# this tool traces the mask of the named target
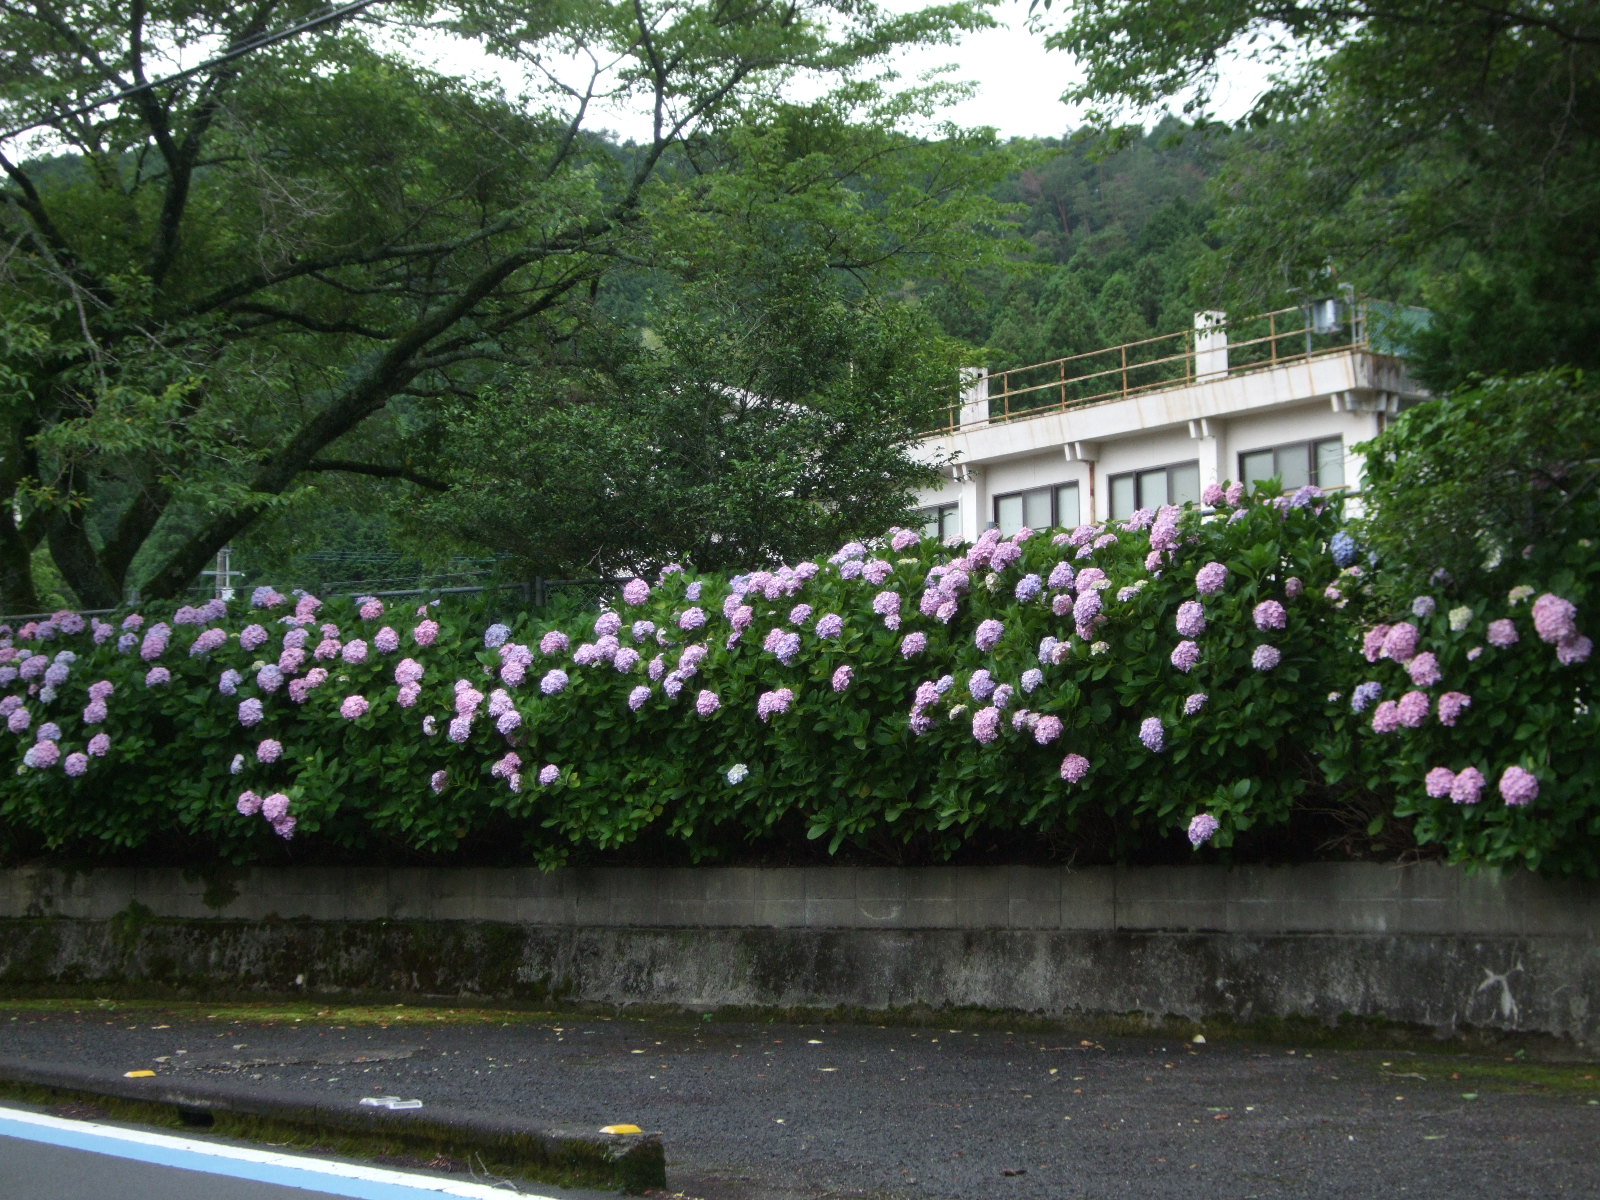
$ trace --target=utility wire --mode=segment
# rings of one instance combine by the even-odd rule
[[[1,142],[33,129],[45,127],[59,120],[86,115],[96,109],[128,98],[137,94],[183,80],[277,43],[335,22],[382,0],[357,0],[282,30],[264,34],[233,47],[222,54],[195,66],[158,79],[126,88],[48,118],[17,127],[0,134]]]

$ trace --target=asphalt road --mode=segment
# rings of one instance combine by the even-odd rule
[[[1567,1069],[1564,1087],[1543,1087],[1503,1054],[1481,1059],[1442,1053],[1101,1037],[1091,1032],[660,1021],[585,1016],[467,1025],[422,1020],[427,1011],[398,1009],[389,1027],[181,1020],[152,1013],[0,1014],[0,1055],[129,1069],[349,1099],[380,1093],[581,1129],[628,1121],[663,1135],[671,1192],[712,1200],[980,1200],[1297,1198],[1413,1196],[1500,1200],[1516,1197],[1600,1197],[1600,1070]]]

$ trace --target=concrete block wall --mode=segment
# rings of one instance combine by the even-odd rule
[[[1450,1030],[1471,1026],[1551,1034],[1600,1047],[1600,885],[1429,865],[1324,864],[1277,868],[884,868],[528,870],[518,869],[275,869],[202,879],[174,870],[0,871],[0,987],[155,986],[163,990],[411,994],[715,1006],[984,1007],[1056,1014],[1139,1012],[1190,1017],[1374,1017]]]

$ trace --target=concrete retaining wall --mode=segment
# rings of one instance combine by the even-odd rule
[[[204,880],[165,870],[0,871],[0,987],[157,985],[190,990],[360,992],[689,1005],[981,1007],[1053,1014],[1133,1012],[1180,1017],[1369,1017],[1452,1030],[1469,1026],[1546,1033],[1600,1046],[1600,887],[1438,867],[1334,864],[1288,868],[1058,869],[1053,868],[533,870],[274,870]]]

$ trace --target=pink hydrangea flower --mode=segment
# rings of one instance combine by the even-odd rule
[[[1498,648],[1506,648],[1516,644],[1520,639],[1514,622],[1508,618],[1502,618],[1490,622],[1486,631],[1485,638],[1489,645]]]
[[[1405,663],[1416,654],[1420,635],[1417,627],[1409,622],[1401,622],[1390,628],[1384,638],[1381,655],[1399,663]]]
[[[704,610],[697,606],[693,606],[678,614],[676,623],[680,629],[687,631],[697,630],[705,625],[707,619]]]
[[[378,597],[362,597],[358,614],[362,620],[371,621],[378,620],[383,616],[384,610],[383,602]]]
[[[288,813],[290,801],[286,794],[280,792],[269,795],[263,799],[260,811],[262,816],[270,822],[275,823],[282,820]]]
[[[1557,643],[1557,661],[1564,666],[1580,664],[1588,660],[1592,653],[1593,643],[1588,636],[1576,635],[1571,637],[1563,638]]]
[[[1438,683],[1442,677],[1435,653],[1425,652],[1416,655],[1405,664],[1405,668],[1413,684],[1420,688],[1430,687]]]
[[[420,647],[428,647],[433,645],[436,641],[440,631],[440,625],[430,618],[419,622],[412,632],[413,641]]]
[[[257,748],[257,758],[260,762],[269,764],[278,761],[284,749],[278,740],[268,738],[261,741]]]
[[[63,763],[63,770],[66,775],[73,778],[82,777],[87,771],[89,763],[87,755],[81,752],[75,752],[67,755]]]
[[[369,648],[367,642],[362,639],[354,639],[344,644],[341,653],[344,662],[351,665],[360,665],[366,662]]]
[[[650,585],[642,579],[637,577],[628,581],[623,587],[622,594],[624,602],[631,606],[638,606],[643,604],[648,600],[650,593]]]
[[[1091,764],[1087,758],[1077,753],[1070,753],[1063,759],[1060,769],[1060,776],[1069,783],[1079,783],[1089,772]]]
[[[1255,670],[1265,672],[1273,670],[1281,663],[1281,652],[1277,647],[1267,644],[1261,644],[1256,646],[1252,654],[1251,664]]]
[[[1375,733],[1386,734],[1396,731],[1400,726],[1400,722],[1397,702],[1390,700],[1384,700],[1376,707],[1372,721],[1372,728]]]
[[[1431,769],[1427,774],[1424,782],[1427,795],[1434,798],[1445,798],[1450,796],[1456,780],[1456,774],[1448,768],[1441,766]]]
[[[788,688],[780,688],[762,693],[758,698],[757,713],[763,722],[768,721],[773,714],[787,713],[794,700],[794,692]]]
[[[1448,727],[1454,727],[1462,711],[1471,705],[1471,697],[1463,693],[1451,691],[1443,694],[1439,697],[1437,712],[1440,723]]]
[[[1041,745],[1049,744],[1061,736],[1064,731],[1064,725],[1060,718],[1050,714],[1039,716],[1033,726],[1034,740]]]
[[[972,721],[972,730],[974,738],[980,743],[987,744],[994,742],[1000,734],[1002,721],[1000,708],[989,706],[979,709],[974,713]]]
[[[241,702],[238,711],[238,721],[243,726],[248,727],[258,724],[264,717],[262,701],[258,698],[251,697]]]
[[[1397,714],[1400,724],[1408,728],[1419,728],[1426,720],[1431,707],[1430,697],[1420,691],[1410,691],[1401,696],[1397,704]]]
[[[345,697],[340,707],[340,715],[348,720],[355,720],[369,712],[370,704],[364,696],[358,694]]]
[[[1552,644],[1577,636],[1576,617],[1577,609],[1571,602],[1552,593],[1543,593],[1535,599],[1532,607],[1533,621],[1536,633],[1545,642]]]
[[[1467,805],[1478,804],[1483,789],[1486,785],[1486,780],[1481,771],[1475,766],[1469,766],[1456,775],[1450,791],[1450,797],[1453,803]]]
[[[902,656],[908,659],[924,652],[927,644],[926,635],[919,631],[915,631],[905,636],[902,640],[900,650]]]
[[[1539,795],[1539,783],[1537,777],[1531,772],[1520,766],[1513,765],[1506,768],[1499,781],[1498,788],[1506,804],[1510,806],[1527,806]]]
[[[249,789],[240,794],[236,801],[236,811],[245,816],[255,816],[261,812],[263,798]]]
[[[91,738],[86,747],[86,753],[92,757],[104,757],[108,754],[111,744],[109,736],[102,732]]]
[[[432,791],[436,794],[442,793],[446,786],[448,781],[448,772],[442,769],[436,771],[430,776],[429,785]]]
[[[398,650],[400,643],[399,633],[391,627],[385,625],[374,635],[373,645],[380,653],[389,654]]]

